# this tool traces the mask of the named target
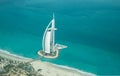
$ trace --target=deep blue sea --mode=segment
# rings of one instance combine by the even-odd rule
[[[56,32],[56,43],[58,43],[63,44],[68,46],[68,48],[60,51],[60,56],[56,59],[43,59],[43,60],[54,63],[71,67],[79,69],[85,71],[93,73],[99,75],[120,75],[120,1],[118,0],[0,0],[0,49],[6,50],[12,53],[20,55],[26,57],[34,58],[34,59],[38,58],[37,51],[41,50],[42,48],[42,37],[45,29],[47,25],[52,18],[53,11],[55,13],[56,27],[58,29]]]

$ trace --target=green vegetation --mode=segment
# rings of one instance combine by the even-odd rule
[[[35,70],[29,62],[19,62],[7,59],[4,58],[0,56],[0,76],[44,76],[40,74],[36,74],[41,71],[43,70],[41,69],[40,69],[37,71],[35,71]]]

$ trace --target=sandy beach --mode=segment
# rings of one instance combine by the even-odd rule
[[[40,60],[34,60],[30,58],[26,58],[12,54],[6,52],[2,52],[0,49],[0,56],[4,57],[4,58],[18,61],[25,62],[30,62],[33,67],[36,71],[38,71],[38,75],[39,74],[43,75],[44,76],[97,76],[94,74],[86,72],[71,68],[70,67],[66,68],[66,66],[62,66],[62,67],[58,65],[52,63],[46,62],[44,62]],[[41,71],[39,71],[37,70],[40,70],[41,68]]]
[[[72,69],[68,68],[70,69],[66,68],[64,68],[53,64],[51,63],[39,61],[36,61],[31,63],[36,70],[41,69],[42,69],[41,74],[45,75],[46,76],[96,76],[94,74],[85,72],[79,70],[79,71]]]

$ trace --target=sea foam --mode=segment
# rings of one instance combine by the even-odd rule
[[[6,50],[0,49],[0,52],[6,54],[19,58],[28,59],[32,59],[30,58],[29,58],[22,56],[14,54],[11,53]]]
[[[97,76],[95,74],[88,72],[83,71],[78,69],[67,66],[62,65],[58,65],[53,63],[51,64],[54,65],[58,67],[68,69],[76,71],[80,73],[87,74],[85,75],[92,76]]]
[[[52,65],[62,68],[73,70],[78,72],[81,73],[85,74],[89,76],[97,76],[94,74],[89,72],[81,71],[83,70],[78,70],[78,69],[66,66],[56,64],[52,63],[51,62]],[[27,59],[31,59],[33,58],[29,58],[22,56],[21,56],[14,54],[11,53],[6,50],[0,49],[0,52],[6,54],[16,57],[21,58]]]

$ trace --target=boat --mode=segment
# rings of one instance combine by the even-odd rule
[[[59,50],[66,48],[67,48],[67,46],[59,44],[56,43],[55,45],[55,30],[57,30],[55,27],[55,18],[53,13],[53,18],[52,19],[47,26],[44,33],[42,41],[42,46],[43,50],[38,51],[38,55],[39,55],[45,58],[57,58],[59,54]]]

